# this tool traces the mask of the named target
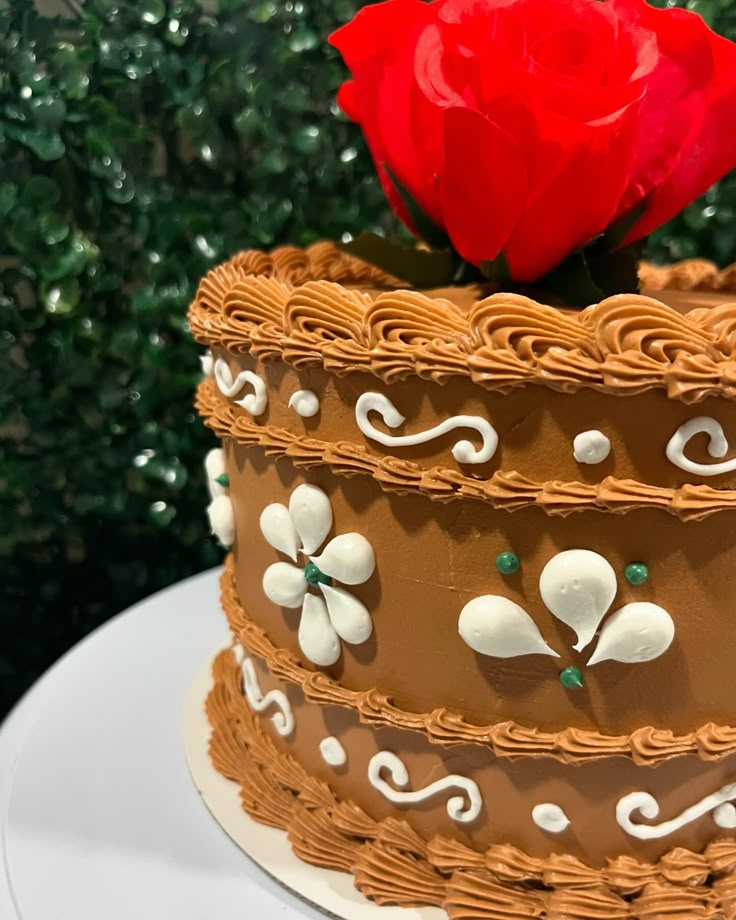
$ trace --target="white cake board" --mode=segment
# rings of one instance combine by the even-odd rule
[[[187,768],[182,737],[182,715],[193,678],[202,666],[203,656],[226,644],[229,634],[219,605],[218,570],[187,580],[149,598],[94,632],[48,671],[5,722],[0,731],[0,920],[271,920],[324,920],[324,916],[264,873],[225,835],[204,806]],[[390,917],[445,917],[443,911],[415,912],[374,908],[353,890],[354,899],[377,920]],[[279,838],[287,849],[286,835],[254,824],[253,828]],[[341,915],[350,919],[362,917],[351,906]],[[330,872],[342,883],[352,884],[349,876]],[[320,873],[296,862],[306,874]]]
[[[241,849],[268,874],[312,904],[339,920],[447,920],[446,911],[436,908],[377,907],[354,888],[352,874],[312,867],[295,856],[284,831],[262,825],[254,821],[242,808],[237,784],[226,779],[214,769],[208,755],[210,728],[205,712],[205,701],[213,684],[212,664],[210,660],[202,669],[191,688],[185,714],[185,744],[188,762],[195,783],[205,803],[216,820]]]

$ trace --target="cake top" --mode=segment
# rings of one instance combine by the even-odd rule
[[[713,394],[736,399],[736,265],[721,271],[710,263],[693,259],[668,268],[641,265],[643,288],[674,301],[673,306],[644,294],[617,294],[581,312],[557,309],[512,292],[487,294],[479,284],[423,292],[405,288],[399,280],[327,243],[318,243],[305,250],[285,246],[272,252],[244,251],[210,272],[202,281],[189,313],[195,338],[205,345],[222,345],[237,353],[249,353],[261,360],[280,358],[296,367],[322,366],[335,373],[368,372],[389,383],[415,375],[442,384],[454,377],[466,377],[482,387],[504,393],[532,383],[567,393],[589,388],[617,395],[632,395],[653,389],[663,390],[669,398],[693,404]]]

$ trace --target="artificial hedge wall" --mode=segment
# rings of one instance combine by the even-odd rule
[[[221,552],[207,535],[201,458],[212,442],[190,408],[198,370],[197,350],[186,334],[185,311],[198,279],[209,267],[239,248],[311,241],[391,224],[359,132],[337,114],[334,97],[344,71],[324,37],[362,5],[354,0],[104,0],[58,0],[62,15],[41,17],[30,0],[12,0],[0,12],[0,350],[3,372],[0,393],[0,636],[0,712],[67,647],[112,614],[160,587],[220,561]],[[724,264],[736,258],[736,179],[732,175],[652,240],[651,254],[663,260],[701,254]],[[736,39],[736,6],[729,0],[696,0],[692,3],[718,30]]]

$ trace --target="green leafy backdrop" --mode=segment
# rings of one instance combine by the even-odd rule
[[[391,224],[359,131],[337,114],[334,97],[344,71],[324,37],[361,5],[355,0],[89,0],[57,0],[57,16],[40,16],[30,0],[11,0],[0,12],[0,443],[0,710],[6,706],[67,647],[109,616],[156,589],[218,562],[222,554],[207,535],[201,459],[212,442],[190,408],[198,372],[197,350],[186,333],[185,312],[197,280],[209,267],[239,248],[336,237]],[[736,179],[731,176],[654,239],[651,254],[666,260],[700,253],[724,264],[736,257]],[[694,6],[720,31],[736,36],[736,7],[728,0],[695,0]]]

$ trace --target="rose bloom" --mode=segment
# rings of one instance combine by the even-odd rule
[[[390,203],[401,220],[414,231],[409,213],[385,165],[431,221],[445,230],[458,254],[476,265],[504,254],[513,280],[533,282],[624,217],[637,218],[625,242],[633,242],[663,224],[736,165],[736,45],[712,32],[697,14],[678,9],[656,10],[640,0],[390,0],[363,8],[352,21],[332,35],[330,41],[341,52],[354,78],[340,88],[339,103],[348,116],[360,123]]]

